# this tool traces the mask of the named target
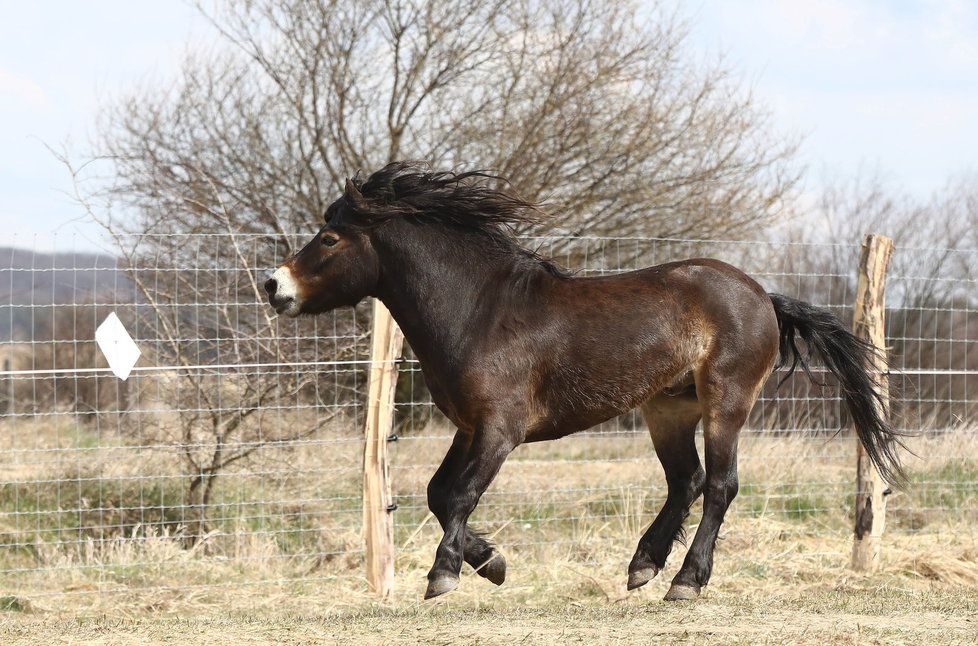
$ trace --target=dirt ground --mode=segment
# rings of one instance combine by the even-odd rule
[[[712,643],[735,644],[975,644],[978,640],[978,595],[975,591],[918,593],[887,589],[837,590],[779,598],[734,595],[720,592],[691,603],[667,604],[648,594],[624,601],[554,603],[547,608],[498,608],[491,593],[480,604],[446,602],[372,607],[324,613],[321,606],[293,612],[235,610],[202,616],[62,617],[55,613],[2,619],[0,636],[5,644],[260,644],[358,643],[363,644],[541,644]]]

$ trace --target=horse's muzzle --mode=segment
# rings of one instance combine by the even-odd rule
[[[288,297],[281,297],[277,295],[277,282],[274,278],[270,278],[265,282],[264,287],[267,293],[269,303],[275,310],[277,314],[281,314],[294,302],[294,298]]]
[[[294,281],[291,280],[291,275],[283,276],[281,272],[289,270],[280,267],[264,284],[264,288],[267,294],[269,303],[275,310],[277,314],[285,314],[289,316],[296,316],[299,312],[299,307],[297,302],[296,295],[289,292],[294,291]]]

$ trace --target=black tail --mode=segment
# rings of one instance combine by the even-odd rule
[[[902,447],[901,434],[893,429],[881,414],[882,399],[878,383],[865,367],[878,351],[875,347],[848,331],[839,319],[830,312],[801,301],[777,294],[769,294],[778,320],[780,336],[779,367],[787,365],[790,357],[790,367],[785,379],[800,365],[808,376],[817,383],[809,368],[808,362],[795,343],[796,334],[804,340],[810,354],[816,355],[840,383],[843,397],[854,423],[857,435],[867,454],[887,482],[898,487],[906,483],[907,477],[900,463],[897,449]]]

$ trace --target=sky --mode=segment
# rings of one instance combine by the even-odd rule
[[[805,136],[799,159],[810,168],[809,184],[873,172],[919,198],[940,190],[950,177],[978,171],[978,0],[685,0],[694,46],[700,52],[722,53],[728,65],[741,74],[745,84],[752,86],[759,101],[772,109],[775,128]]]
[[[84,215],[66,194],[72,187],[69,174],[46,146],[59,147],[67,143],[80,151],[93,133],[100,105],[149,77],[173,75],[189,40],[200,39],[206,33],[205,24],[190,5],[179,0],[35,0],[30,2],[0,0],[0,131],[0,246],[87,250],[100,247],[101,229],[95,224],[77,220]]]
[[[720,55],[771,112],[774,132],[804,136],[798,162],[807,167],[806,188],[815,191],[820,183],[871,171],[921,199],[941,189],[950,177],[978,170],[978,0],[678,0],[690,24],[690,51],[706,60]],[[165,78],[175,72],[187,44],[213,40],[205,22],[188,3],[177,0],[39,0],[32,2],[0,0],[0,163],[0,246],[89,250],[101,246],[99,227],[87,221],[65,193],[71,189],[70,176],[46,147],[68,144],[80,150],[94,131],[99,106],[148,78]]]

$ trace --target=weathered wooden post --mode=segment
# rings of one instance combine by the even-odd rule
[[[387,598],[392,591],[394,580],[394,565],[393,502],[391,490],[387,444],[393,428],[394,414],[394,398],[397,375],[397,360],[402,350],[403,335],[387,309],[379,300],[375,299],[373,306],[371,341],[371,361],[369,369],[367,413],[365,431],[363,470],[363,527],[365,544],[367,581],[371,588],[383,598]]]
[[[886,360],[885,327],[885,283],[887,267],[893,251],[893,241],[887,237],[868,233],[863,240],[860,260],[853,323],[853,333],[869,342],[879,350],[879,355],[873,359],[867,368],[877,376],[882,399],[882,411],[884,418],[889,415],[889,393]],[[884,530],[886,484],[857,439],[855,515],[855,532],[852,556],[852,568],[857,571],[870,572],[877,568],[880,557],[881,538]]]
[[[6,391],[0,397],[4,397],[0,401],[0,413],[5,414],[13,412],[14,392],[14,382],[12,377],[6,374],[5,378],[9,381],[9,389],[2,389]],[[2,371],[8,374],[11,370],[11,359],[5,356],[2,361]],[[4,380],[0,380],[1,385]]]

